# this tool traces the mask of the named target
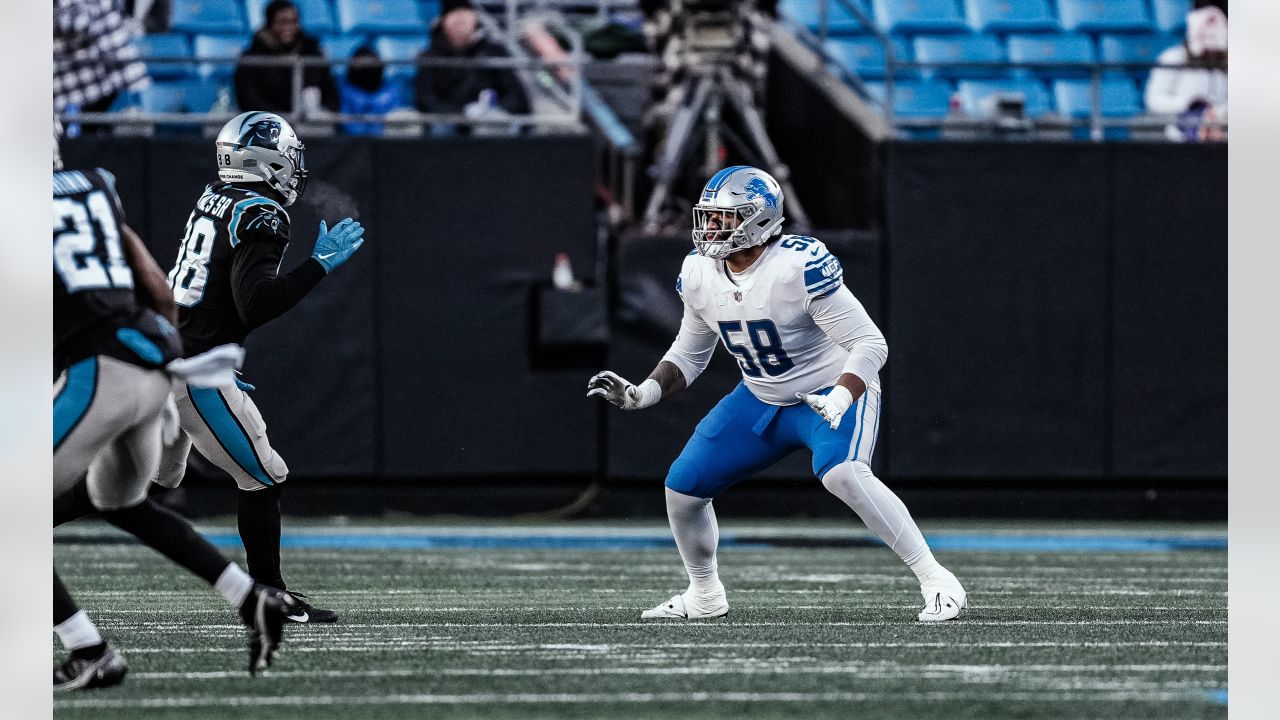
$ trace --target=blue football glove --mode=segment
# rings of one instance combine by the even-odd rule
[[[327,273],[345,263],[364,242],[362,238],[364,229],[360,223],[350,218],[346,218],[329,230],[323,219],[320,224],[319,232],[312,255],[324,268]]]

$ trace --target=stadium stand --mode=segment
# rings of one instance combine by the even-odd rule
[[[336,7],[339,26],[342,32],[374,34],[389,33],[424,33],[426,25],[421,14],[421,7],[412,0],[380,0],[376,2],[367,2],[363,0],[336,0]]]
[[[1099,58],[1102,63],[1129,63],[1154,64],[1162,50],[1181,42],[1180,37],[1149,34],[1140,35],[1101,35],[1098,40]],[[1144,80],[1149,74],[1149,70],[1143,66],[1131,69],[1106,71],[1108,75],[1125,75]]]
[[[139,39],[138,44],[139,55],[146,61],[148,73],[154,80],[164,80],[188,77],[191,73],[190,63],[176,62],[155,62],[150,58],[190,58],[192,54],[191,45],[186,35],[172,33],[147,35]]]
[[[1104,117],[1125,117],[1141,112],[1141,98],[1136,86],[1131,80],[1124,78],[1103,78],[1100,83],[1101,112]],[[1063,79],[1053,82],[1054,96],[1059,113],[1073,117],[1088,117],[1092,111],[1092,82],[1088,80]]]
[[[925,79],[964,77],[968,78],[1001,77],[1008,74],[1006,70],[998,68],[982,68],[964,65],[964,63],[1002,63],[1006,60],[1004,48],[995,36],[983,34],[970,34],[966,35],[916,36],[913,42],[914,53],[917,63],[954,63],[954,67],[923,68],[920,75]]]
[[[249,28],[245,21],[244,6],[238,2],[203,0],[172,0],[170,26],[173,31],[197,34],[227,34],[248,32]]]
[[[203,78],[227,79],[234,73],[236,59],[248,44],[250,38],[244,35],[230,36],[199,35],[195,37],[193,44],[195,59],[203,61],[198,63],[198,75]]]
[[[965,32],[969,29],[953,0],[915,0],[911,2],[901,2],[901,0],[874,0],[875,16],[879,25],[890,33],[943,32]]]
[[[1025,115],[1030,118],[1039,117],[1051,111],[1052,107],[1051,97],[1043,84],[1037,80],[1025,78],[1007,78],[1009,79],[960,80],[956,85],[961,98],[965,112],[975,116],[983,112],[983,101],[994,95],[1023,95],[1025,102]]]
[[[1044,79],[1066,77],[1089,77],[1090,71],[1079,64],[1095,63],[1096,57],[1092,40],[1087,35],[1073,34],[1054,34],[1050,35],[1011,35],[1007,40],[1009,61],[1016,63],[1046,63],[1046,66],[1017,70],[1018,75],[1033,75]],[[1052,67],[1060,64],[1064,67]]]
[[[815,34],[821,31],[821,12],[819,3],[808,0],[783,0],[777,4],[779,14],[792,20]],[[859,35],[873,31],[839,2],[830,2],[828,8],[827,28],[829,36]],[[851,4],[859,8],[869,19],[872,15],[870,5],[864,0],[852,0]]]
[[[1153,0],[1154,17],[1156,29],[1163,33],[1180,34],[1184,33],[1186,28],[1186,15],[1191,9],[1192,4],[1191,0]]]
[[[971,29],[977,32],[999,33],[1014,32],[1051,32],[1062,31],[1057,19],[1053,14],[1048,0],[970,0],[966,4],[966,17]]]
[[[936,80],[895,81],[893,93],[895,115],[908,118],[926,118],[944,115],[948,112],[952,90],[950,83]],[[886,97],[886,88],[885,83],[866,83],[867,91],[879,101],[884,102]]]
[[[1098,0],[1059,0],[1059,14],[1063,29],[1067,31],[1098,32],[1139,32],[1150,31],[1152,27],[1146,0],[1106,0],[1102,2]]]
[[[292,0],[298,8],[300,23],[304,32],[318,36],[336,32],[338,28],[334,18],[332,6],[329,0]],[[247,19],[250,26],[255,29],[262,26],[265,16],[265,9],[271,0],[246,0]]]
[[[398,65],[392,64],[393,61],[413,61],[421,51],[425,50],[429,44],[429,38],[425,35],[400,37],[392,36],[380,36],[374,43],[374,49],[382,60],[387,63],[386,68],[386,75],[389,80],[397,81],[411,79],[415,73],[415,68],[412,64]]]
[[[831,56],[844,68],[863,78],[884,78],[886,73],[885,49],[879,38],[865,37],[854,37],[832,38],[827,41],[826,47]],[[895,37],[892,41],[896,62],[910,62],[914,56],[905,38]],[[894,77],[919,76],[918,71],[903,68]]]

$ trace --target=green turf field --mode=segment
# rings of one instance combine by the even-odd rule
[[[129,661],[130,673],[123,687],[56,696],[57,718],[342,718],[716,718],[900,718],[932,716],[948,718],[1226,718],[1227,552],[1195,549],[1167,551],[937,550],[937,554],[968,586],[971,608],[958,622],[925,626],[914,621],[921,600],[911,573],[884,547],[824,547],[822,539],[860,537],[849,524],[735,523],[722,519],[722,530],[746,535],[818,538],[817,546],[729,546],[719,558],[732,609],[727,619],[691,623],[639,623],[637,614],[684,587],[683,571],[672,548],[497,548],[291,547],[285,550],[286,575],[293,587],[344,613],[337,626],[289,626],[283,653],[265,677],[248,677],[241,630],[229,608],[212,591],[145,548],[113,541],[104,527],[83,522],[56,533],[55,560],[70,590]],[[947,531],[1028,538],[1096,533],[1223,538],[1226,526],[1092,528],[1033,524],[949,526],[925,523],[926,535]],[[662,536],[664,525],[568,525],[570,534]],[[468,527],[362,526],[363,533],[467,533]],[[484,532],[519,533],[522,527],[489,523]],[[285,521],[291,532],[327,532],[321,528]],[[225,536],[235,526],[211,524],[200,529]],[[540,534],[565,527],[544,524],[526,529]]]

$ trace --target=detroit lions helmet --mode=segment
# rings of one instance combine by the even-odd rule
[[[225,182],[238,183],[264,182],[283,196],[283,206],[290,206],[305,190],[307,178],[304,157],[304,146],[290,125],[281,117],[273,113],[250,111],[237,116],[224,125],[216,140],[217,159],[219,179]]]
[[[733,166],[720,170],[706,183],[698,203],[693,209],[693,242],[698,252],[704,256],[719,259],[739,250],[763,244],[781,232],[783,217],[783,193],[777,181],[765,171],[749,166]],[[725,223],[721,218],[730,213],[736,218],[736,224]],[[718,227],[709,230],[709,223],[715,217]]]

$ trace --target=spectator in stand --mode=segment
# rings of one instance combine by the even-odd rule
[[[1146,90],[1146,108],[1153,113],[1179,116],[1178,124],[1168,126],[1166,132],[1171,140],[1180,141],[1224,140],[1222,128],[1214,123],[1225,123],[1227,115],[1227,17],[1220,4],[1207,0],[1195,0],[1192,11],[1188,14],[1185,42],[1162,51],[1158,59],[1159,66],[1152,70]]]
[[[265,7],[265,24],[253,37],[250,47],[242,54],[241,59],[259,57],[294,58],[324,58],[317,39],[304,33],[301,29],[298,8],[289,0],[274,0]],[[237,65],[234,80],[237,103],[242,110],[258,110],[289,113],[294,111],[292,82],[293,70],[288,66],[254,65],[242,62]],[[303,72],[303,97],[305,107],[307,96],[319,96],[318,104],[331,111],[338,110],[340,102],[338,90],[328,65],[306,67]]]
[[[354,52],[344,81],[340,84],[341,96],[341,113],[346,114],[375,114],[382,115],[404,106],[401,88],[398,84],[384,82],[384,65],[377,53],[369,45],[363,45]],[[352,135],[372,135],[379,136],[383,134],[383,126],[378,123],[347,123],[342,126],[344,133]]]
[[[106,112],[121,91],[143,90],[149,83],[146,67],[139,59],[133,32],[115,0],[55,0],[53,8],[53,104],[55,112],[73,114],[77,112]],[[84,124],[85,132],[105,130],[107,126]]]
[[[523,114],[529,111],[529,102],[523,87],[512,68],[480,67],[429,66],[419,62],[415,83],[415,105],[421,112],[466,114],[476,116],[489,112],[493,114]],[[418,58],[477,59],[510,57],[505,48],[489,39],[483,29],[479,28],[476,13],[468,0],[445,0],[441,15],[432,28],[430,46]]]

